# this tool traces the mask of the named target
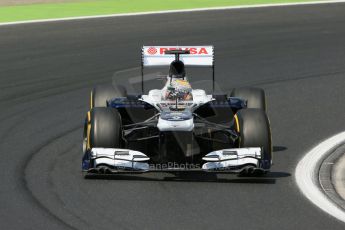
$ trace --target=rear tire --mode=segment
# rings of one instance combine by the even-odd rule
[[[266,106],[265,93],[263,89],[251,87],[247,87],[243,88],[234,88],[230,95],[232,97],[236,97],[241,98],[247,101],[247,108],[252,108],[261,109],[265,111],[266,111]]]
[[[127,93],[125,87],[124,87],[120,85],[113,87],[115,86],[109,85],[101,85],[94,87],[91,93],[91,106],[90,104],[91,109],[95,107],[107,107],[107,100],[118,97],[126,97]]]
[[[105,148],[121,148],[122,140],[122,126],[121,119],[120,115],[116,109],[108,108],[93,108],[91,111],[91,118],[90,123],[91,121],[90,138],[90,148],[100,147]]]
[[[272,154],[272,148],[271,133],[270,126],[268,118],[266,114],[263,110],[257,109],[244,109],[239,111],[238,111],[236,115],[238,119],[239,131],[240,134],[239,147],[262,147],[262,159],[260,167],[261,168],[267,171],[271,168]]]

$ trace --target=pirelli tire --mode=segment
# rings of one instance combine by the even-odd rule
[[[269,171],[272,163],[272,148],[271,131],[269,121],[265,111],[258,109],[242,109],[237,112],[235,116],[238,123],[236,128],[240,135],[239,142],[239,147],[262,147],[262,159],[260,164],[260,168],[265,172]]]
[[[250,87],[244,87],[242,88],[236,88],[231,92],[230,97],[236,97],[241,98],[247,101],[247,108],[254,108],[261,109],[265,111],[266,111],[266,103],[265,94],[264,90],[260,88]]]
[[[90,131],[89,138],[90,138],[89,142],[90,148],[94,148],[98,147],[105,148],[121,148],[122,142],[122,126],[121,119],[120,115],[117,110],[112,108],[97,107],[90,110]]]
[[[109,100],[116,97],[126,97],[127,93],[125,87],[121,85],[114,86],[112,85],[99,85],[95,87],[94,87],[91,92],[91,99],[90,106],[91,108],[98,107],[107,107],[107,100]]]

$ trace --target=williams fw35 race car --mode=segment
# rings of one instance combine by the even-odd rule
[[[270,170],[272,162],[272,150],[270,126],[266,111],[265,93],[262,89],[250,87],[233,89],[231,93],[215,94],[214,59],[214,46],[196,46],[192,47],[182,46],[142,46],[142,63],[140,81],[142,93],[138,94],[129,94],[124,86],[117,84],[101,85],[94,88],[91,93],[91,108],[88,112],[85,120],[83,146],[82,170],[87,175],[156,172],[175,172],[198,171],[221,173],[234,173],[247,176],[254,175],[263,175]],[[208,95],[204,89],[194,89],[189,80],[188,67],[209,68],[212,72],[212,94]],[[166,68],[164,82],[159,89],[152,89],[145,95],[144,90],[144,69],[158,66]]]

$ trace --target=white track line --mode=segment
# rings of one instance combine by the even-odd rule
[[[193,12],[197,12],[213,10],[220,10],[243,9],[252,8],[275,7],[291,6],[306,5],[324,4],[339,3],[345,3],[345,0],[325,0],[321,1],[317,1],[303,2],[292,3],[264,4],[248,5],[221,7],[213,7],[203,8],[175,10],[155,11],[132,13],[109,14],[105,15],[86,16],[74,17],[58,18],[52,19],[30,20],[23,21],[11,22],[0,23],[0,26],[13,25],[32,23],[56,22],[61,21],[77,20],[90,19],[105,18],[114,17],[137,16],[143,15],[164,14],[174,13]]]
[[[318,171],[317,167],[318,167],[321,160],[328,154],[330,150],[339,145],[345,141],[345,132],[342,132],[324,141],[308,152],[298,164],[295,173],[295,178],[298,186],[304,195],[313,203],[324,211],[328,213],[341,221],[345,222],[345,212],[334,203],[319,189],[317,177]]]

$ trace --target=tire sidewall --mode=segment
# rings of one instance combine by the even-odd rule
[[[264,169],[269,169],[271,165],[272,157],[272,146],[271,133],[270,126],[268,118],[266,114],[263,110],[259,109],[244,109],[238,111],[236,115],[238,117],[240,138],[239,141],[239,147],[261,147],[262,151],[263,157],[262,165]]]
[[[107,148],[120,148],[122,144],[121,142],[122,138],[122,130],[121,119],[120,115],[116,109],[110,108],[104,108],[100,107],[98,108],[93,108],[91,111],[91,117],[90,121],[91,125],[90,134],[90,147],[92,148],[96,147]]]

